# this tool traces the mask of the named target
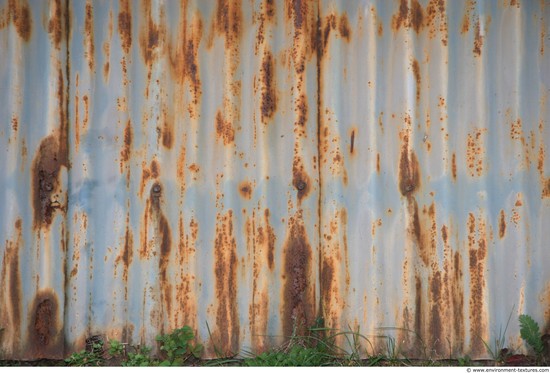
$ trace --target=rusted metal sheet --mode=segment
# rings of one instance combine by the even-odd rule
[[[358,330],[370,339],[366,353],[385,348],[381,334],[392,334],[408,357],[488,356],[482,341],[493,341],[512,313],[506,344],[522,347],[515,315],[526,312],[549,328],[550,279],[544,268],[550,261],[545,245],[545,227],[550,225],[550,174],[546,162],[549,76],[548,24],[550,4],[544,1],[280,1],[34,1],[2,0],[0,8],[0,60],[0,136],[3,212],[0,216],[2,350],[8,358],[59,358],[83,347],[87,337],[97,334],[130,343],[153,345],[155,336],[185,325],[193,326],[211,358],[217,350],[229,355],[276,346],[293,333],[302,333],[321,316],[329,327]]]

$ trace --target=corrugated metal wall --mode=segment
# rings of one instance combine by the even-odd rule
[[[223,0],[215,1],[1,1],[0,6],[0,156],[2,212],[0,216],[1,269],[0,306],[1,348],[5,358],[59,358],[82,347],[86,337],[99,334],[134,344],[154,344],[154,336],[184,325],[192,326],[212,357],[216,347],[228,355],[276,346],[295,331],[300,334],[320,316],[330,328],[360,330],[377,350],[385,347],[381,334],[393,335],[408,357],[487,356],[482,340],[492,343],[512,315],[505,344],[521,348],[516,315],[528,312],[547,330],[550,325],[550,254],[547,241],[550,218],[550,172],[546,154],[550,140],[548,95],[550,87],[549,31],[550,3],[544,0],[452,1]]]

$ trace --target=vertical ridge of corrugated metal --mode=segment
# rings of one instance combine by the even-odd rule
[[[527,312],[548,330],[550,294],[545,229],[549,224],[550,179],[547,162],[550,72],[548,2],[519,0],[455,1],[431,0],[371,1],[300,0],[138,1],[1,1],[0,9],[0,133],[0,191],[5,208],[0,217],[2,348],[4,358],[59,358],[82,348],[87,337],[97,335],[138,345],[155,345],[155,336],[189,324],[207,348],[205,357],[264,351],[323,319],[327,328],[358,331],[370,340],[362,347],[366,355],[386,350],[386,336],[392,336],[405,355],[412,358],[488,357],[484,344],[498,338],[512,314],[504,344],[522,350],[516,315]]]

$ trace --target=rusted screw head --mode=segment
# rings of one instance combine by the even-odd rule
[[[300,190],[300,191],[305,189],[307,185],[305,182],[301,181],[297,184],[297,189]]]
[[[160,193],[161,191],[161,186],[159,184],[155,184],[153,187],[153,192],[156,193]]]
[[[406,191],[408,192],[412,191],[414,189],[414,185],[410,184],[408,186],[407,184]]]

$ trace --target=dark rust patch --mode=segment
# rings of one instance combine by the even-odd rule
[[[423,26],[424,18],[422,7],[418,1],[419,0],[412,0],[410,9],[408,5],[408,0],[401,0],[399,8],[397,13],[393,16],[392,21],[392,27],[394,31],[398,31],[401,27],[408,28],[412,27],[416,33],[420,32]]]
[[[377,152],[376,159],[376,170],[377,174],[380,174],[381,169],[381,165],[380,154],[381,153]]]
[[[170,49],[170,65],[177,84],[183,85],[188,81],[192,96],[192,101],[189,110],[190,117],[194,119],[198,117],[199,113],[199,106],[202,93],[199,63],[199,47],[202,39],[203,29],[203,23],[199,12],[195,13],[189,23],[187,19],[187,8],[182,4],[178,34],[175,44],[171,42],[169,45]]]
[[[413,58],[412,67],[412,68],[416,84],[416,99],[417,105],[419,104],[421,95],[421,79],[420,68],[417,60]]]
[[[446,341],[443,335],[443,324],[442,319],[443,315],[442,298],[442,280],[440,271],[436,271],[429,281],[430,287],[430,299],[431,307],[430,312],[429,331],[430,341],[429,345],[439,356],[444,352],[446,347],[445,343]]]
[[[420,185],[420,171],[419,164],[414,151],[409,152],[406,146],[403,146],[402,148],[399,167],[399,187],[400,191],[403,196],[411,196],[419,189]]]
[[[324,259],[322,263],[321,270],[320,292],[322,304],[321,305],[322,310],[324,319],[331,322],[330,327],[337,327],[333,323],[332,318],[330,314],[331,308],[332,310],[331,303],[335,300],[334,296],[337,291],[336,289],[333,289],[334,267],[333,259],[329,257]]]
[[[352,130],[350,138],[350,154],[354,154],[355,135],[355,130]]]
[[[60,210],[65,212],[65,206],[62,206],[58,200],[58,196],[60,185],[59,175],[61,167],[67,167],[67,152],[65,147],[60,144],[58,138],[51,135],[43,139],[32,166],[34,221],[34,228],[48,227],[52,222],[55,211]]]
[[[53,5],[53,11],[51,17],[48,22],[48,32],[56,48],[59,48],[65,32],[69,33],[68,30],[64,30],[64,26],[65,24],[64,19],[63,8],[61,0],[54,0]],[[65,17],[68,17],[68,14],[65,14]]]
[[[120,169],[121,167],[121,172],[123,172],[123,165],[129,161],[131,157],[133,137],[133,133],[131,121],[132,120],[128,119],[124,131],[124,143],[120,153],[121,161]]]
[[[30,40],[32,33],[32,17],[30,9],[27,0],[8,0],[8,23],[11,21],[15,27],[16,31],[20,38],[27,42]]]
[[[218,348],[222,348],[222,353],[228,356],[232,356],[239,351],[240,330],[237,303],[237,267],[238,265],[236,241],[234,236],[233,223],[233,213],[230,209],[225,215],[218,214],[216,221],[216,236],[214,245],[215,281],[215,289],[217,304],[216,318],[217,330],[214,336],[217,344],[219,343]]]
[[[453,180],[456,181],[457,177],[457,168],[456,157],[456,153],[453,152],[451,160],[451,171]]]
[[[132,45],[132,17],[131,13],[130,0],[121,0],[119,4],[120,4],[120,8],[118,16],[118,30],[121,41],[121,45],[124,53],[128,54]]]
[[[133,259],[133,235],[130,229],[129,224],[129,213],[126,219],[127,220],[126,224],[126,229],[122,251],[117,257],[115,263],[117,265],[121,263],[123,264],[123,279],[126,283],[128,280],[128,273],[129,267]]]
[[[500,212],[499,219],[499,238],[501,238],[501,239],[505,236],[506,230],[506,218],[505,213],[502,209]]]
[[[347,14],[342,14],[339,21],[339,33],[342,38],[349,42],[351,37],[351,31]]]
[[[261,78],[262,82],[261,107],[261,114],[262,122],[265,123],[272,118],[276,111],[277,107],[276,75],[274,57],[270,51],[265,51],[263,61],[262,59]]]
[[[85,36],[85,46],[86,44],[85,57],[87,61],[89,69],[93,72],[95,68],[95,51],[94,28],[94,23],[93,6],[91,2],[87,1],[85,8],[85,22],[84,26]]]
[[[240,183],[239,188],[239,192],[242,197],[248,200],[250,200],[253,192],[251,183],[247,181]]]
[[[314,288],[311,282],[311,270],[312,250],[308,240],[301,213],[290,218],[288,224],[288,233],[286,241],[284,245],[284,264],[283,307],[282,314],[283,332],[285,337],[289,337],[296,333],[296,335],[307,335],[307,329],[312,323],[315,317],[314,294]]]
[[[415,310],[414,329],[417,334],[423,338],[425,334],[424,332],[423,311],[423,294],[421,278],[417,275],[415,275]]]
[[[226,49],[235,52],[238,50],[239,45],[242,34],[243,23],[242,4],[242,0],[218,0],[215,12],[215,17],[212,24],[213,31],[225,36],[225,45]]]
[[[408,210],[411,221],[408,228],[410,233],[414,240],[420,257],[425,266],[429,266],[436,253],[436,239],[437,231],[435,215],[435,206],[432,202],[428,209],[424,208],[422,212],[419,212],[418,205],[414,197],[408,197]]]
[[[311,180],[305,171],[302,160],[298,157],[295,157],[293,164],[293,180],[292,182],[297,191],[298,204],[301,204],[302,199],[308,196],[311,189]]]
[[[275,248],[276,236],[273,228],[270,223],[270,210],[265,208],[264,215],[265,220],[267,235],[267,245],[268,243],[267,252],[267,256],[268,266],[270,270],[274,270],[274,262]]]
[[[471,345],[473,351],[483,351],[483,346],[481,338],[484,338],[484,297],[485,275],[484,276],[485,267],[486,249],[485,224],[481,218],[477,226],[477,236],[476,233],[476,219],[473,213],[470,213],[468,219],[468,243],[469,261],[470,283],[470,298],[469,302],[470,310],[470,334],[474,337]]]
[[[28,328],[28,340],[30,345],[27,354],[35,358],[63,358],[63,341],[62,328],[60,324],[58,299],[56,294],[50,290],[41,290],[35,297],[30,309]]]
[[[165,33],[163,17],[163,13],[161,11],[161,19],[158,25],[153,19],[151,5],[151,0],[144,0],[142,3],[142,11],[141,13],[144,18],[144,24],[140,26],[139,42],[141,49],[141,53],[146,66],[151,67],[153,62],[157,59],[165,37]]]
[[[232,123],[224,118],[222,112],[218,110],[215,121],[216,128],[217,138],[222,141],[224,145],[230,145],[234,143],[235,131],[233,127]]]
[[[474,45],[473,50],[474,56],[478,57],[481,56],[483,43],[483,37],[481,34],[480,25],[480,21],[481,20],[477,19],[474,28],[475,33],[474,40]]]

